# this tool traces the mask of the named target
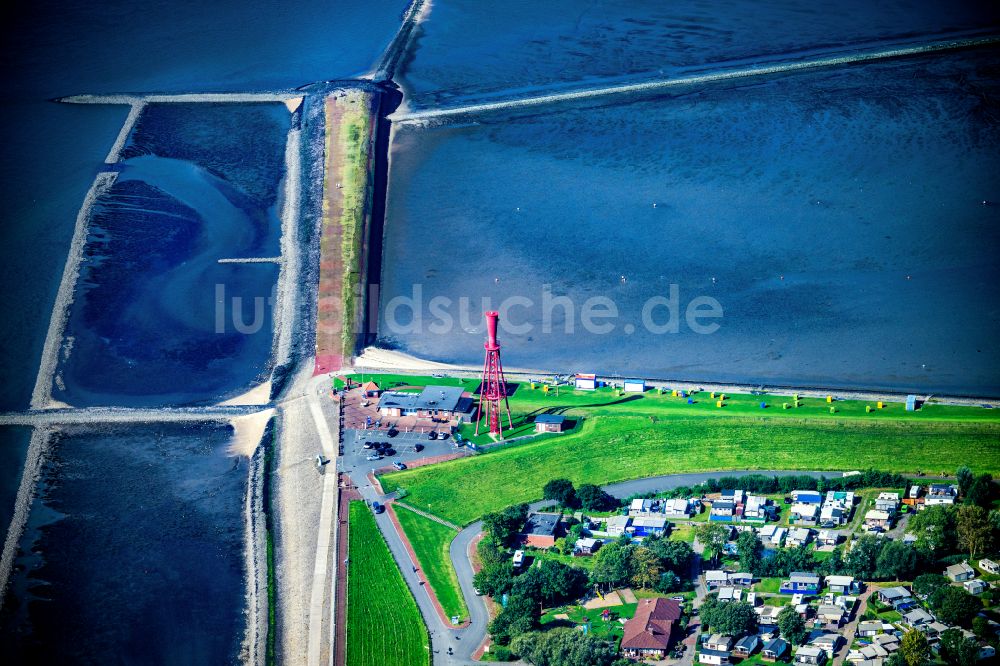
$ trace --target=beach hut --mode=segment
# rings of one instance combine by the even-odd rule
[[[625,393],[643,393],[646,389],[645,381],[642,379],[624,379],[623,389]]]

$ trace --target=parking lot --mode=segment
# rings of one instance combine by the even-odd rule
[[[393,462],[399,461],[405,464],[416,459],[452,454],[463,451],[465,447],[457,447],[453,438],[449,436],[446,440],[430,440],[426,431],[398,432],[395,437],[390,437],[386,429],[344,429],[344,439],[343,470],[349,473],[367,473],[373,470],[385,467],[391,467]],[[384,456],[379,460],[367,460],[368,456],[374,453],[374,449],[364,449],[364,442],[388,442],[397,454],[390,456]],[[420,451],[415,451],[417,443],[425,447]]]

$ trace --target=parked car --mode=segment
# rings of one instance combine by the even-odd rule
[[[363,448],[366,449],[372,449],[374,445],[373,444],[372,442],[366,441],[363,444]]]
[[[438,433],[435,431],[430,431],[428,434],[428,438],[431,440],[435,440],[438,439]]]
[[[405,464],[399,461],[394,461],[393,466],[398,470],[404,470],[408,467]]]
[[[373,501],[372,505],[372,509],[375,514],[380,514],[384,512],[384,506],[377,501]]]
[[[447,432],[442,432],[438,434],[439,439],[444,440],[448,439],[449,436]]]
[[[418,443],[414,445],[414,450],[415,452],[419,452],[421,451],[425,448],[424,445]]]
[[[381,459],[381,455],[377,453],[372,453],[367,456],[367,460],[370,461],[376,461]]]
[[[383,455],[388,456],[395,456],[397,453],[395,449],[391,448],[390,448],[383,451]]]
[[[398,431],[395,427],[391,428],[387,431],[387,435],[391,438],[393,438],[397,436],[398,435]]]

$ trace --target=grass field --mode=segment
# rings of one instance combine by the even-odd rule
[[[588,609],[578,605],[555,608],[550,610],[541,617],[542,628],[552,628],[561,626],[572,627],[577,627],[586,623],[590,625],[589,633],[600,638],[615,640],[616,646],[623,636],[623,627],[616,619],[621,618],[632,618],[637,608],[636,603],[611,606],[607,608],[611,613],[611,618],[608,622],[602,619],[602,609]],[[556,615],[566,615],[568,618],[556,618]]]
[[[600,484],[672,473],[751,469],[824,470],[838,471],[870,468],[899,472],[952,473],[960,464],[969,464],[978,472],[1000,473],[1000,424],[987,409],[983,421],[886,418],[802,418],[730,416],[735,410],[724,415],[676,415],[652,421],[649,416],[596,415],[586,419],[576,433],[517,445],[445,463],[384,475],[381,482],[388,492],[403,486],[409,493],[406,503],[464,525],[485,513],[521,501],[539,499],[543,485],[552,478],[566,477],[578,484],[585,482]]]
[[[447,617],[458,616],[464,621],[468,616],[468,611],[449,554],[449,546],[458,533],[449,527],[428,519],[398,504],[394,504],[395,513],[417,557],[418,563],[442,606]]]
[[[402,666],[427,666],[430,662],[428,634],[413,597],[395,563],[368,507],[362,501],[350,501],[348,600],[346,643],[346,662],[348,666],[383,666],[387,664],[398,664]]]
[[[716,407],[720,395],[700,391],[681,398],[649,389],[644,393],[620,394],[616,389],[604,388],[593,391],[579,391],[563,386],[544,393],[538,384],[534,390],[526,383],[518,383],[509,400],[516,427],[518,417],[543,413],[558,413],[570,416],[604,415],[657,417],[702,415],[755,416],[795,419],[810,417],[832,420],[855,419],[870,421],[886,420],[925,421],[988,421],[1000,424],[1000,412],[973,406],[957,406],[928,403],[915,412],[906,412],[903,403],[887,403],[879,410],[875,401],[839,400],[829,403],[819,398],[800,398],[796,408],[793,395],[772,395],[726,394],[723,408]],[[374,380],[384,389],[400,386],[446,385],[461,386],[471,393],[479,387],[479,379],[381,374],[353,375],[356,380]],[[789,409],[782,408],[787,402]],[[872,407],[870,414],[865,408]]]

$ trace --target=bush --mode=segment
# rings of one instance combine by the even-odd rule
[[[504,662],[512,661],[515,657],[511,650],[508,647],[499,645],[492,645],[490,648],[489,653],[495,661]]]

